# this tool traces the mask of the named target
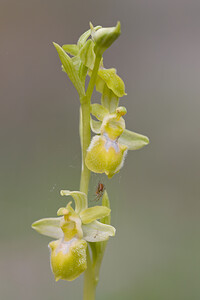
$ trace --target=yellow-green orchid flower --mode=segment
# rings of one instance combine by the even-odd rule
[[[149,143],[149,139],[145,136],[135,133],[125,129],[125,122],[122,116],[126,114],[126,107],[117,107],[118,103],[114,94],[111,90],[105,87],[102,96],[101,104],[91,104],[91,114],[96,117],[97,121],[91,118],[91,128],[94,133],[98,134],[93,137],[89,147],[87,151],[86,159],[85,161],[88,168],[92,171],[96,173],[104,173],[110,178],[115,174],[122,168],[125,157],[128,150],[135,150],[141,148]]]
[[[61,190],[61,195],[68,196],[72,196],[75,202],[75,210],[71,206],[71,202],[68,203],[66,207],[60,208],[56,214],[60,217],[54,218],[45,218],[37,221],[32,224],[32,228],[41,234],[57,239],[57,240],[49,243],[49,247],[51,251],[51,267],[55,277],[56,281],[60,279],[71,281],[78,277],[87,267],[86,252],[87,242],[99,242],[108,240],[109,237],[115,235],[115,228],[110,225],[104,224],[96,220],[110,215],[110,208],[103,206],[96,206],[88,208],[87,203],[87,198],[86,194],[78,191]]]

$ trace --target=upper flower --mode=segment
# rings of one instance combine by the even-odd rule
[[[126,107],[118,107],[118,102],[116,101],[116,97],[112,91],[106,86],[103,93],[102,98],[102,105],[98,104],[91,104],[91,114],[96,117],[98,121],[91,119],[91,128],[94,133],[98,134],[93,137],[89,147],[87,151],[86,159],[85,161],[88,168],[92,171],[96,173],[104,173],[110,178],[122,168],[125,157],[128,150],[135,150],[147,145],[149,141],[148,138],[142,135],[129,131],[125,129],[125,122],[122,116],[126,114]]]

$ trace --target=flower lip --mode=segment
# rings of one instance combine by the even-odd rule
[[[127,151],[127,147],[118,143],[118,139],[112,140],[110,138],[106,140],[106,139],[105,135],[95,135],[92,140],[88,149],[85,162],[87,167],[93,172],[98,173],[105,173],[110,179],[116,172],[120,171],[119,170],[123,165],[124,158]]]
[[[87,267],[87,263],[86,254],[87,244],[85,240],[75,238],[68,242],[62,240],[53,241],[49,243],[49,247],[51,251],[51,268],[57,282],[59,279],[71,281],[78,277],[82,272],[84,272]]]
[[[60,238],[60,242],[58,247],[56,248],[55,253],[58,254],[58,252],[62,251],[63,254],[67,254],[69,252],[71,245],[72,247],[74,243],[75,244],[78,240],[78,238],[76,237],[72,238],[71,240],[67,241],[64,240],[64,236],[61,240]]]
[[[103,137],[104,137],[106,141],[105,142],[105,148],[107,152],[108,152],[111,147],[115,150],[116,154],[117,153],[120,151],[118,141],[118,139],[113,140],[109,138],[108,134],[107,133],[103,133]]]

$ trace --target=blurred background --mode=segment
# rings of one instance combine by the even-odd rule
[[[79,104],[77,92],[60,67],[60,62],[52,42],[54,41],[60,44],[75,43],[81,34],[89,28],[89,20],[95,25],[114,26],[119,19],[122,26],[122,33],[120,37],[104,55],[104,67],[115,67],[125,82],[127,95],[119,103],[127,107],[126,124],[128,129],[147,135],[150,139],[150,144],[142,150],[128,153],[123,169],[111,181],[102,175],[93,175],[90,188],[90,199],[94,198],[95,191],[99,181],[104,183],[110,196],[112,208],[112,223],[117,229],[116,237],[110,239],[101,270],[100,281],[97,290],[97,300],[127,299],[146,300],[200,300],[200,205],[199,201],[200,187],[199,177],[200,167],[200,122],[199,118],[200,106],[200,2],[196,0],[123,0],[79,1],[59,0],[55,1],[23,0],[0,0],[0,153],[0,300],[65,299],[82,299],[83,276],[72,282],[55,282],[49,266],[49,252],[47,246],[51,239],[39,235],[31,229],[31,223],[39,218],[55,216],[58,208],[66,204],[66,200],[59,195],[59,189],[77,190],[79,186],[81,156],[78,130]],[[95,93],[92,101],[98,100],[99,95]]]

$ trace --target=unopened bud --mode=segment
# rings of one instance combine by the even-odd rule
[[[92,24],[90,24],[92,33],[92,37],[95,43],[95,47],[94,50],[96,54],[102,55],[105,50],[111,46],[114,41],[118,38],[121,32],[121,26],[119,21],[116,26],[116,27],[101,28],[95,32]]]

